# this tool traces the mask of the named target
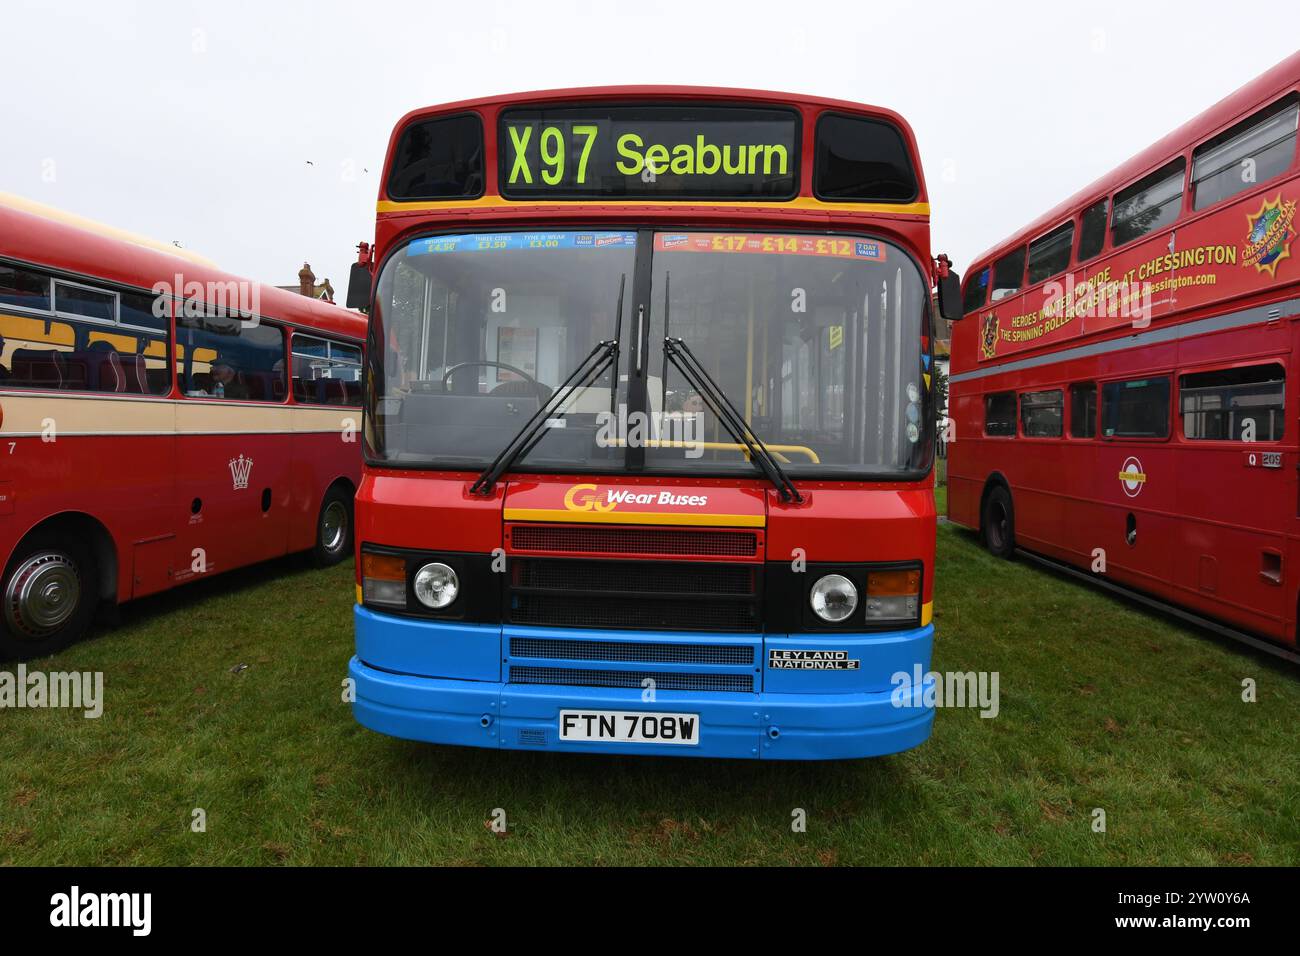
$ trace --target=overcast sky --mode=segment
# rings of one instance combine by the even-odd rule
[[[917,132],[932,204],[935,251],[947,251],[961,270],[979,252],[1291,53],[1300,41],[1300,5],[1293,0],[1260,5],[1218,2],[903,3],[760,2],[622,3],[593,0],[495,3],[193,0],[56,2],[3,0],[0,64],[0,188],[203,253],[231,272],[275,284],[292,284],[304,259],[343,296],[355,242],[372,237],[379,168],[393,124],[414,107],[497,93],[568,86],[669,83],[748,87],[817,94],[891,107],[907,117]]]

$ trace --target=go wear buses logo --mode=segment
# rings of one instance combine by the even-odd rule
[[[1133,498],[1137,497],[1147,479],[1140,462],[1136,457],[1130,456],[1124,462],[1118,476],[1125,494],[1129,497]]]
[[[1247,215],[1248,233],[1242,256],[1243,266],[1254,265],[1258,272],[1267,272],[1275,279],[1278,264],[1290,255],[1290,244],[1297,237],[1293,227],[1297,205],[1295,200],[1284,201],[1280,192],[1272,201],[1264,201],[1255,216]]]
[[[620,505],[647,505],[705,507],[708,501],[708,495],[682,495],[667,491],[638,491],[630,489],[609,489],[602,495],[597,484],[577,484],[569,488],[563,499],[565,510],[577,512],[595,511],[605,513],[613,511]]]

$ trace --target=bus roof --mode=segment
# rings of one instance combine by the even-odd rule
[[[971,268],[982,266],[996,257],[998,253],[1034,239],[1068,219],[1092,202],[1110,195],[1163,165],[1295,86],[1300,78],[1300,53],[1298,51],[1172,131],[994,246],[989,247],[971,261]]]
[[[187,282],[209,283],[252,282],[257,288],[262,316],[357,338],[365,338],[367,317],[327,303],[227,273],[203,259],[149,240],[73,217],[53,218],[33,210],[59,211],[22,201],[10,202],[10,198],[0,193],[0,257],[139,289],[150,289],[159,281],[175,286],[177,274]]]

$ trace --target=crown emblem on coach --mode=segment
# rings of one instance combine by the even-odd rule
[[[248,488],[249,479],[254,460],[241,454],[237,459],[230,459],[229,466],[233,481],[233,486],[235,490]]]

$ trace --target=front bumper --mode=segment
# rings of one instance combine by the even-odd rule
[[[909,682],[929,670],[933,627],[849,635],[721,635],[459,625],[399,617],[356,607],[357,651],[348,668],[355,685],[354,717],[365,727],[391,736],[427,742],[478,747],[600,753],[805,760],[879,756],[915,747],[929,737],[935,713]],[[691,746],[620,741],[567,741],[559,738],[560,709],[699,714],[699,743]],[[651,701],[639,687],[584,686],[511,682],[512,671],[521,675],[538,664],[570,674],[588,671],[662,674],[665,685],[686,669],[707,675],[752,674],[753,692],[656,689]],[[751,662],[744,666],[593,660],[587,649],[644,646],[691,648],[704,644],[754,648]],[[796,648],[845,652],[859,663],[853,670],[770,670],[767,650]],[[516,656],[514,649],[548,641],[572,649],[573,658],[536,660]]]

